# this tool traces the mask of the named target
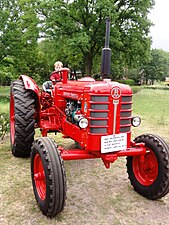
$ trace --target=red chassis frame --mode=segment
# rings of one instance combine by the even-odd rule
[[[96,152],[94,151],[88,152],[84,150],[77,149],[73,149],[67,150],[59,146],[58,149],[61,153],[63,160],[73,160],[86,159],[101,158],[104,164],[107,169],[110,168],[110,163],[113,163],[118,157],[127,156],[140,156],[140,162],[144,163],[145,161],[146,148],[144,143],[139,143],[131,142],[132,146],[131,148],[128,148],[124,151],[119,151],[111,153],[106,153]]]

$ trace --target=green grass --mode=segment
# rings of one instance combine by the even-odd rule
[[[136,128],[133,129],[138,131],[136,132],[140,134],[140,130],[143,132],[147,132],[154,133],[158,134],[162,136],[169,142],[169,137],[168,133],[169,129],[168,123],[169,125],[169,113],[168,115],[169,109],[169,91],[165,90],[160,90],[142,89],[142,90],[133,96],[133,114],[136,115],[140,115],[142,120],[142,123],[140,127]]]
[[[0,96],[9,96],[10,90],[10,86],[0,86]]]
[[[9,103],[10,87],[8,86],[0,86],[0,114],[3,113],[9,113]]]
[[[9,101],[10,91],[10,87],[8,86],[0,86],[0,113],[8,113],[9,111]]]
[[[9,113],[9,102],[4,101],[0,101],[0,114],[3,113]]]
[[[9,129],[9,97],[10,87],[6,87],[0,86],[0,140],[4,138],[4,135],[6,135],[6,133]]]

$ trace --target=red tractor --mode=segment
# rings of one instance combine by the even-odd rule
[[[131,140],[131,126],[138,126],[141,118],[132,116],[132,91],[129,86],[114,82],[109,79],[103,79],[103,81],[96,81],[92,78],[88,77],[82,78],[76,81],[72,81],[68,80],[69,69],[63,67],[60,72],[62,77],[61,81],[51,87],[41,91],[33,80],[29,77],[23,75],[11,84],[10,105],[10,130],[12,154],[18,157],[28,157],[31,153],[31,172],[33,188],[37,203],[42,213],[49,217],[53,217],[62,211],[65,203],[66,195],[66,175],[64,167],[64,160],[72,160],[101,158],[106,168],[110,168],[110,163],[123,156],[127,156],[127,171],[131,184],[138,193],[149,199],[155,200],[164,196],[169,192],[169,151],[168,146],[163,139],[156,135],[148,134],[144,134],[136,137],[134,141]],[[107,19],[106,32],[106,38],[105,47],[102,53],[102,75],[104,77],[110,73],[109,68],[111,51],[108,47],[110,27],[110,21]],[[62,133],[64,138],[71,138],[78,144],[78,148],[67,150],[57,145],[54,140],[47,137],[48,132]],[[35,128],[40,128],[42,137],[34,141]]]

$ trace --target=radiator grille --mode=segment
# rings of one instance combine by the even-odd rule
[[[93,95],[95,96],[91,96],[90,105],[90,110],[89,108],[90,114],[90,133],[93,134],[99,134],[103,135],[108,134],[108,120],[111,112],[109,112],[110,108],[109,107],[110,102],[109,101],[109,96]],[[130,132],[131,128],[131,123],[132,103],[132,96],[122,96],[122,100],[120,103],[120,133],[123,133]]]
[[[123,104],[124,102],[128,103],[126,102],[132,102],[132,96],[122,96],[122,100]]]
[[[106,126],[107,124],[107,120],[90,120],[90,124],[94,126]]]
[[[91,101],[96,102],[108,102],[108,96],[91,96]]]
[[[131,117],[131,111],[125,111],[124,113],[124,111],[120,113],[120,116],[121,118],[126,117]]]
[[[91,104],[91,109],[102,110],[108,110],[108,105],[106,104]]]
[[[121,108],[120,113],[120,133],[123,133],[130,132],[131,128],[131,120],[132,104],[132,96],[122,96]]]
[[[109,107],[108,96],[91,96],[90,107],[90,133],[95,134],[105,134],[107,133],[108,123],[108,109]]]
[[[108,113],[106,112],[91,112],[90,116],[91,114],[91,117],[96,118],[107,118],[108,117]]]

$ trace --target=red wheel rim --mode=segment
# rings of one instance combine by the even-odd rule
[[[15,129],[15,117],[14,114],[15,116],[14,109],[14,97],[12,93],[10,96],[10,131],[11,143],[14,144]]]
[[[145,160],[144,161],[138,156],[133,157],[133,163],[132,161],[133,171],[135,176],[138,181],[139,182],[143,185],[145,186],[149,186],[149,185],[153,184],[156,179],[158,175],[158,162],[156,157],[153,151],[149,149],[147,149],[147,152],[145,156]]]
[[[41,158],[39,154],[36,154],[34,160],[34,179],[37,192],[41,200],[44,200],[46,196],[46,182],[44,170]]]

